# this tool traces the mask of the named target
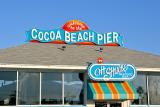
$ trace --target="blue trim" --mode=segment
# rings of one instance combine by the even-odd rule
[[[54,106],[50,105],[47,106],[43,105],[45,106],[40,106],[36,105],[38,106],[34,105],[29,105],[31,106],[22,106],[25,107],[86,107],[88,106],[78,105],[68,105],[70,106],[66,105],[58,105],[60,106],[52,105]]]
[[[130,107],[148,107],[148,105],[130,105]],[[151,107],[150,105],[149,107]]]

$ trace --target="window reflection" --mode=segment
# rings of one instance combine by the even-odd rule
[[[139,95],[139,99],[134,100],[132,103],[132,104],[137,105],[143,105],[147,104],[147,90],[146,86],[147,88],[146,83],[146,75],[142,74],[144,75],[140,74],[138,74],[137,76],[132,82],[137,91]]]
[[[1,106],[5,105],[3,106],[10,105],[16,105],[16,81],[17,77],[16,74],[18,73],[14,72],[4,71],[6,72],[2,71],[0,71],[0,104]]]
[[[149,79],[148,77],[149,81],[149,85],[148,83],[149,87],[149,91],[150,103],[152,105],[160,105],[160,76],[158,75],[149,75]]]
[[[62,104],[62,73],[42,73],[42,99],[41,103],[44,104]]]
[[[39,99],[40,95],[39,97],[40,89],[40,73],[26,72],[19,72],[18,89],[19,87],[18,92],[19,92],[18,95],[19,95],[18,98],[18,104],[23,105],[32,105],[39,104]]]
[[[41,103],[44,104],[50,104],[54,105],[56,104],[63,105],[62,103],[62,99],[64,99],[64,104],[68,105],[74,105],[85,104],[83,103],[84,93],[84,77],[83,73],[63,73],[64,74],[64,78],[62,80],[62,73],[57,73],[55,72],[50,73],[44,72],[46,73],[42,73],[41,85]],[[18,105],[38,105],[40,104],[39,99],[40,101],[40,72],[31,72],[25,71],[27,72],[19,72],[18,75]],[[17,72],[10,72],[6,71],[8,72],[0,72],[0,106],[5,105],[16,105],[16,88]],[[64,83],[64,98],[63,96],[62,86]]]
[[[83,104],[84,91],[83,88],[83,73],[64,73],[64,103],[67,104],[72,105],[76,104],[74,105],[79,104]]]

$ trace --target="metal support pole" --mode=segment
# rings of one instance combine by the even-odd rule
[[[87,103],[87,72],[88,71],[84,72],[84,77],[83,75],[84,80],[83,89],[84,87],[83,91],[84,89],[84,102],[83,100],[85,106]]]
[[[41,71],[40,74],[40,88],[39,92],[40,90],[39,94],[40,94],[39,99],[39,103],[41,106],[41,96],[42,92],[41,94],[42,84],[42,80]]]
[[[18,97],[19,99],[18,95],[19,91],[18,93],[18,69],[17,71],[17,75],[16,88],[16,107],[18,104]]]
[[[146,82],[147,88],[146,86],[147,90],[147,101],[148,105],[147,103],[148,107],[149,107],[150,104],[149,100],[150,102],[149,93],[149,84],[148,79],[149,79],[147,74],[146,78]]]
[[[62,73],[62,105],[64,105],[64,73]]]

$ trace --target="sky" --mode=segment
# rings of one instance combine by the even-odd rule
[[[47,30],[59,28],[63,26],[68,20],[76,19],[80,20],[84,22],[88,25],[90,29],[95,31],[98,33],[115,32],[119,32],[123,37],[124,47],[135,50],[142,51],[158,55],[160,55],[160,7],[160,0],[77,0],[79,1],[73,0],[1,0],[0,3],[0,48],[6,48],[20,45],[26,43],[26,31],[27,31],[33,28],[37,28]]]

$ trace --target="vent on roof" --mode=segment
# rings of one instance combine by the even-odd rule
[[[57,48],[61,50],[64,51],[66,48],[66,46],[62,46],[62,47]]]
[[[102,52],[103,52],[103,48],[101,46],[100,48],[95,51]]]

